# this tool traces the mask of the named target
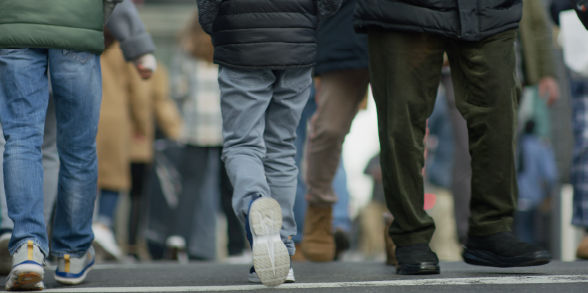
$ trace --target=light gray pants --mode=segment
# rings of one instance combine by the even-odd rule
[[[269,196],[277,200],[281,207],[283,220],[281,235],[282,240],[286,245],[290,255],[294,254],[295,248],[291,237],[296,234],[296,225],[293,212],[298,170],[295,163],[295,133],[303,108],[310,95],[311,79],[311,68],[279,70],[262,69],[248,70],[219,66],[219,79],[221,94],[221,107],[223,122],[223,135],[224,141],[222,158],[225,164],[227,173],[234,188],[233,201],[233,210],[244,225],[251,200],[258,196]]]
[[[42,161],[44,173],[44,184],[43,188],[44,194],[44,217],[47,227],[52,227],[50,222],[54,209],[57,196],[57,191],[59,168],[59,159],[56,140],[57,138],[57,130],[54,103],[52,98],[50,98],[47,111],[45,124],[43,145],[42,146]],[[4,135],[0,126],[0,229],[4,231],[12,230],[14,225],[12,221],[8,216],[6,197],[4,186],[3,167],[3,158],[5,143]]]

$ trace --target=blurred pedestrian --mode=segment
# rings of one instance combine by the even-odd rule
[[[306,195],[307,203],[301,247],[305,257],[312,261],[333,261],[336,256],[335,231],[339,240],[339,253],[349,231],[333,230],[333,207],[339,199],[333,188],[333,181],[338,171],[343,143],[361,103],[366,98],[369,79],[368,68],[367,39],[364,35],[356,34],[353,29],[353,14],[357,0],[344,1],[339,12],[332,17],[322,19],[317,35],[318,42],[316,66],[313,73],[321,78],[317,85],[316,102],[317,106],[316,111],[310,119],[304,158],[304,179],[308,189]]]
[[[246,246],[244,232],[231,206],[233,189],[221,160],[222,144],[222,120],[220,104],[220,92],[217,79],[218,75],[218,66],[212,62],[214,50],[210,36],[203,31],[198,21],[197,12],[180,35],[180,50],[174,57],[171,77],[172,95],[185,122],[185,126],[179,140],[182,161],[177,163],[182,184],[182,193],[179,198],[188,198],[191,203],[176,215],[177,223],[188,221],[189,225],[173,224],[182,228],[175,231],[186,238],[188,255],[194,259],[213,260],[217,257],[216,217],[220,201],[227,220],[227,251],[229,257],[237,257],[242,255]]]
[[[555,189],[558,177],[557,175],[556,164],[553,151],[550,146],[537,135],[535,128],[535,122],[529,119],[525,124],[524,128],[517,145],[517,177],[519,189],[519,193],[517,209],[515,216],[515,232],[520,239],[529,243],[538,243],[536,218],[541,204],[551,193]]]
[[[583,36],[571,27],[572,31],[569,35],[573,40],[566,40],[564,30],[567,29],[562,22],[560,36],[563,40],[564,61],[566,61],[567,73],[567,77],[570,83],[570,87],[572,114],[572,125],[574,141],[571,171],[571,181],[573,189],[573,207],[572,224],[575,226],[584,230],[584,236],[576,251],[576,256],[581,259],[588,259],[588,184],[588,141],[588,77],[585,70],[586,64],[580,61],[574,56],[567,56],[567,52],[576,52],[582,56],[585,55],[586,39],[574,39]],[[556,25],[560,26],[560,16],[563,17],[564,13],[576,13],[580,16],[580,20],[586,21],[586,2],[581,0],[575,1],[553,0],[550,7],[552,13],[552,17]],[[568,18],[567,24],[574,26],[575,14],[573,18]],[[577,26],[582,27],[578,22]],[[572,12],[572,9],[577,12]]]

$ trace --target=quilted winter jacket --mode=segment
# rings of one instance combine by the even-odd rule
[[[51,48],[76,50],[100,53],[104,48],[103,30],[104,18],[104,4],[113,1],[103,0],[42,0],[0,0],[0,48]]]
[[[455,39],[470,41],[478,41],[504,31],[517,28],[522,14],[522,0],[359,0],[355,16],[355,29],[364,32],[370,30],[385,30],[432,33]],[[525,0],[529,2],[538,0]]]

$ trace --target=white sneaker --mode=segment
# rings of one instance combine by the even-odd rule
[[[91,245],[85,254],[79,257],[73,257],[68,254],[58,257],[58,261],[56,270],[54,274],[55,280],[62,284],[71,285],[76,285],[81,283],[84,281],[95,262],[95,253],[94,249]]]
[[[185,239],[181,236],[177,235],[170,235],[166,240],[166,245],[171,259],[177,260],[180,264],[185,264],[189,263],[189,257],[186,251],[186,243]]]
[[[44,255],[39,248],[32,240],[28,240],[27,243],[21,245],[13,255],[13,265],[5,286],[6,290],[40,290],[44,289],[44,285],[43,281],[44,275]]]
[[[257,275],[262,283],[267,286],[276,286],[285,282],[290,269],[290,257],[286,247],[280,237],[280,232],[282,224],[282,215],[280,206],[278,202],[272,198],[268,197],[260,197],[252,202],[247,216],[252,239],[252,244],[253,264]]]
[[[8,232],[1,235],[0,236],[0,275],[7,275],[10,273],[12,266],[12,258],[8,249],[8,247],[12,234]]]
[[[93,223],[92,228],[94,235],[94,243],[103,251],[111,257],[117,260],[122,260],[122,253],[115,239],[114,234],[110,228],[103,224],[99,223]]]

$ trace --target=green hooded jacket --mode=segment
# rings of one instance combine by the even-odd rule
[[[99,54],[104,49],[103,26],[104,21],[103,0],[0,0],[0,48],[46,48],[67,49],[93,52]]]

